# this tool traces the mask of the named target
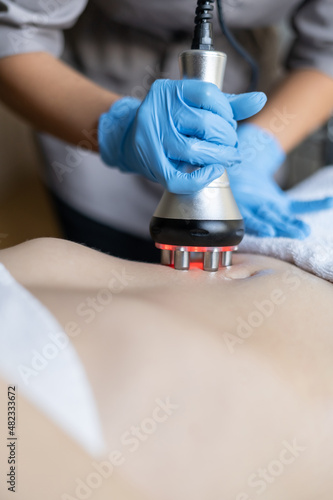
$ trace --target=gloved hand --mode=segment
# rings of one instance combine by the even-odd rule
[[[309,235],[310,229],[308,225],[295,217],[299,214],[330,208],[333,204],[333,198],[327,198],[319,200],[305,201],[292,200],[275,182],[273,175],[286,158],[278,142],[273,135],[252,124],[245,124],[240,126],[238,130],[239,150],[243,158],[242,162],[228,171],[231,188],[245,223],[245,230],[249,234],[265,237],[277,236],[302,239]]]
[[[236,120],[247,118],[258,112],[266,103],[266,96],[262,93],[252,93],[236,95],[228,95],[223,93],[213,84],[196,80],[156,80],[142,104],[138,99],[126,97],[114,102],[109,111],[100,116],[98,132],[100,154],[106,164],[117,167],[123,171],[142,175],[161,184],[168,190],[174,193],[191,193],[203,188],[222,174],[225,168],[241,160],[237,148]],[[191,173],[186,173],[185,166],[192,165]]]

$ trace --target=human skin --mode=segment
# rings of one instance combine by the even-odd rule
[[[231,500],[331,500],[333,488],[331,469],[333,457],[333,376],[332,285],[289,264],[267,257],[252,255],[235,255],[233,267],[209,274],[198,268],[183,273],[157,265],[124,261],[69,242],[51,239],[42,239],[28,242],[0,252],[0,260],[17,280],[46,306],[68,332],[90,380],[100,415],[108,450],[121,450],[127,459],[102,486],[93,492],[93,499],[145,500],[216,499]],[[83,478],[93,471],[90,457],[26,401],[20,397],[20,490],[16,499],[59,499],[64,492],[74,495],[75,478]],[[151,435],[141,434],[134,451],[122,439],[124,432],[152,415],[157,399],[165,401],[168,397],[174,406],[170,416],[158,425]],[[109,302],[100,303],[106,289],[109,294]],[[0,428],[5,429],[4,413],[0,414]],[[73,336],[73,322],[78,326]]]
[[[325,123],[330,116],[333,108],[333,79],[319,71],[308,68],[296,70],[289,73],[276,87],[268,97],[268,102],[262,111],[249,120],[251,122],[262,128],[267,130],[275,136],[284,151],[288,153],[311,133],[324,123]]]

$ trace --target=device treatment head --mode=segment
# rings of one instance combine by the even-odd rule
[[[244,234],[244,223],[231,190],[226,169],[223,174],[205,188],[193,194],[178,195],[165,191],[151,220],[150,227],[150,234],[156,245],[161,251],[161,261],[163,265],[173,266],[178,270],[188,270],[192,261],[196,264],[200,261],[202,266],[205,271],[213,272],[218,270],[219,266],[230,266],[232,262],[232,252],[236,250]],[[206,1],[198,0],[195,21],[195,28],[192,49],[182,52],[179,57],[179,61],[181,78],[190,79],[198,79],[213,83],[222,91],[223,81],[227,57],[224,53],[213,50],[212,23],[213,0]]]

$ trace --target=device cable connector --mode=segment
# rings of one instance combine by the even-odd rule
[[[195,24],[194,37],[192,43],[191,49],[210,50],[214,50],[213,41],[213,31],[212,27],[213,9],[214,0],[198,0],[197,4],[195,20]]]

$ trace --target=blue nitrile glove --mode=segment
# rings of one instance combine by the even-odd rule
[[[228,170],[228,174],[232,191],[244,219],[246,233],[266,237],[276,236],[302,239],[309,235],[310,229],[306,223],[296,218],[297,214],[301,214],[329,208],[333,206],[333,198],[325,198],[320,200],[302,201],[293,200],[278,186],[273,177],[274,174],[285,159],[285,154],[274,136],[259,127],[252,124],[245,124],[240,126],[238,130],[239,150],[242,156],[242,162]]]
[[[173,193],[191,193],[203,188],[222,174],[225,168],[241,160],[237,148],[236,120],[247,118],[258,112],[266,102],[266,96],[262,93],[252,93],[236,95],[223,94],[214,84],[197,80],[158,80],[153,84],[142,104],[138,99],[126,97],[114,102],[109,111],[100,116],[98,133],[100,154],[106,165],[115,166],[125,172],[140,174],[153,181],[158,182]],[[187,164],[198,168],[188,174],[184,168]]]

